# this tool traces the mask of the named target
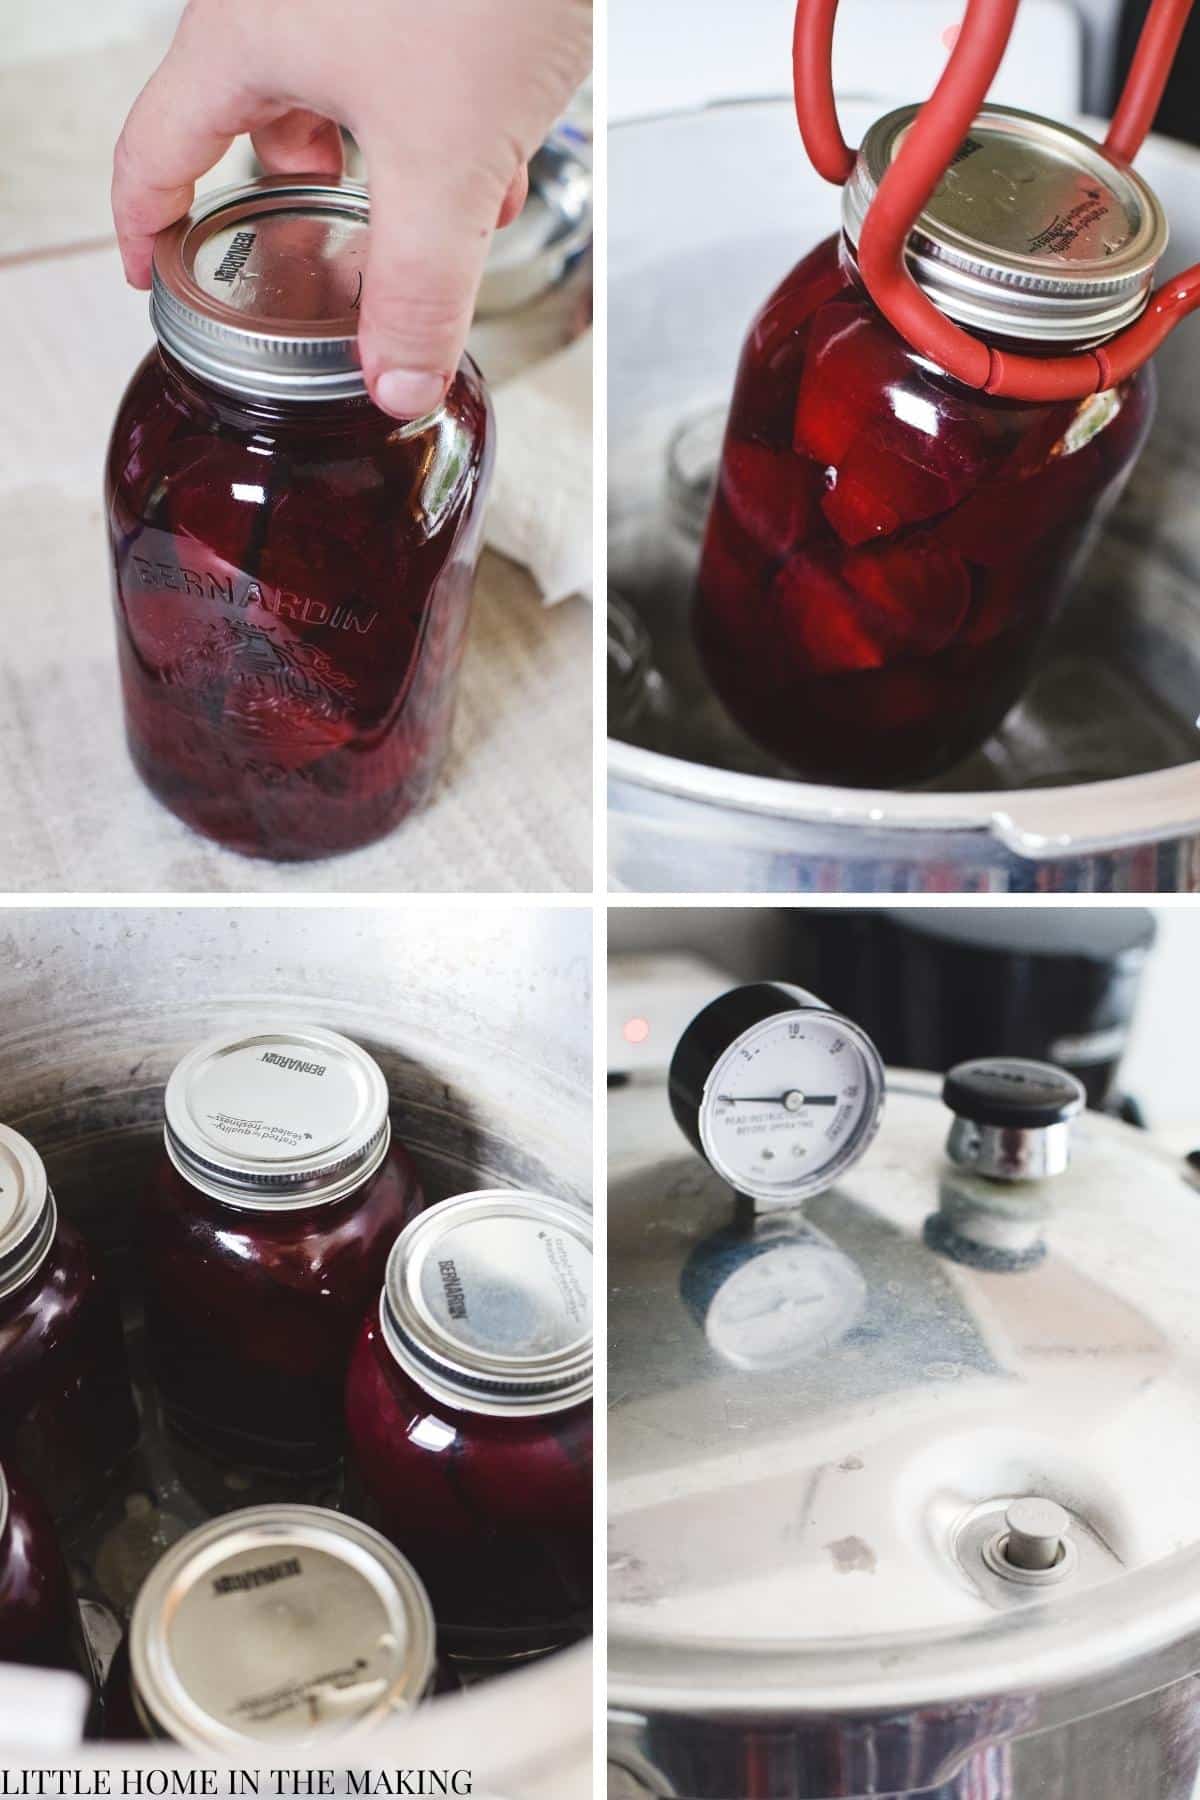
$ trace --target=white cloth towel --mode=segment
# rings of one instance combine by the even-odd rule
[[[548,606],[577,593],[590,598],[592,583],[592,334],[589,330],[561,351],[500,384],[494,393],[499,450],[487,526],[487,541],[496,550],[528,568]]]

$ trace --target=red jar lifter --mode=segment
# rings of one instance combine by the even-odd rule
[[[969,0],[962,26],[942,75],[883,178],[863,224],[857,254],[860,274],[877,307],[909,344],[968,387],[1032,402],[1078,398],[1109,388],[1144,364],[1182,319],[1200,304],[1200,264],[1168,281],[1153,294],[1137,321],[1101,346],[1062,356],[1038,357],[992,347],[948,319],[919,289],[904,261],[909,234],[979,112],[1009,41],[1019,0]],[[832,85],[832,43],[838,0],[798,0],[793,43],[795,98],[800,131],[812,164],[825,179],[842,186],[853,171],[856,155],[841,135]],[[1153,121],[1193,0],[1153,0],[1137,48],[1130,73],[1104,143],[1109,155],[1126,163],[1135,157]]]

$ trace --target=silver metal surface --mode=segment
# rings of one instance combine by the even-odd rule
[[[407,907],[125,908],[9,909],[0,938],[0,1053],[8,1122],[39,1148],[62,1211],[102,1246],[121,1242],[142,1171],[161,1154],[164,1088],[174,1068],[198,1043],[215,1034],[255,1029],[265,1016],[295,1029],[318,1025],[344,1034],[370,1053],[386,1077],[398,1134],[413,1154],[431,1201],[484,1185],[528,1187],[587,1203],[591,1187],[591,925],[587,912],[513,905],[453,907],[415,899]]]
[[[590,1221],[582,1209],[538,1193],[497,1188],[454,1197],[422,1213],[400,1235],[389,1258],[380,1312],[384,1336],[393,1357],[422,1388],[452,1404],[494,1416],[533,1416],[564,1410],[589,1398],[592,1386],[592,1246]]]
[[[1182,331],[1158,353],[1160,408],[1150,441],[1024,697],[988,744],[928,790],[855,790],[799,781],[771,762],[730,724],[706,684],[691,647],[689,616],[699,545],[694,506],[679,508],[670,445],[689,421],[712,420],[728,402],[741,341],[758,307],[791,266],[838,223],[837,194],[809,168],[797,141],[793,107],[780,100],[622,125],[609,134],[613,230],[610,243],[609,580],[644,623],[669,704],[649,721],[610,727],[609,862],[614,887],[645,892],[1154,892],[1200,888],[1200,772],[1196,696],[1200,689],[1200,539],[1190,498],[1200,477],[1200,368]],[[1200,152],[1151,139],[1138,161],[1173,221],[1172,262],[1200,259],[1200,220],[1192,203]],[[848,102],[844,127],[853,143],[875,123],[872,109]],[[689,464],[689,487],[703,483]]]
[[[211,1197],[246,1210],[278,1211],[333,1202],[355,1191],[382,1165],[390,1143],[389,1096],[383,1073],[371,1055],[345,1036],[313,1026],[299,1027],[263,1023],[253,1030],[215,1035],[196,1047],[174,1068],[166,1088],[164,1138],[169,1157],[186,1180]]]
[[[991,1180],[1002,1181],[1025,1181],[1047,1179],[1063,1172],[1069,1166],[1071,1124],[1067,1121],[1038,1129],[1022,1129],[981,1124],[969,1119],[955,1118],[947,1137],[947,1152],[953,1162]]]
[[[11,1128],[0,1125],[0,1298],[14,1291],[32,1276],[48,1256],[58,1226],[54,1198],[48,1186],[45,1167],[33,1145]]]
[[[357,1726],[377,1726],[421,1701],[431,1685],[436,1651],[435,1623],[427,1594],[411,1565],[389,1542],[356,1519],[318,1507],[281,1504],[248,1509],[215,1519],[172,1545],[141,1589],[129,1627],[135,1700],[156,1733],[195,1751],[244,1749],[266,1742],[303,1742],[344,1734]]]
[[[1168,238],[1166,213],[1135,170],[1110,158],[1097,143],[1071,128],[1012,108],[986,107],[946,171],[910,237],[909,264],[917,282],[940,310],[973,330],[1061,345],[1097,342],[1131,323],[1143,309]],[[881,118],[864,136],[853,174],[843,190],[843,224],[850,243],[857,245],[866,213],[882,179],[901,148],[919,108],[908,105]]]
[[[987,1182],[1024,1183],[1048,1180],[1069,1167],[1072,1123],[1086,1106],[1086,1091],[1078,1077],[1054,1065],[1026,1058],[1002,1057],[974,1059],[955,1067],[948,1075],[943,1096],[955,1115],[945,1146],[950,1162]],[[967,1191],[982,1196],[987,1211],[987,1188],[972,1183]]]
[[[576,142],[564,135],[555,135],[536,151],[529,164],[529,193],[521,215],[493,239],[477,296],[476,316],[485,318],[522,308],[563,281],[591,241],[593,225],[593,172]]]
[[[369,201],[366,187],[352,182],[276,174],[205,194],[183,219],[157,236],[153,258],[151,320],[162,345],[191,372],[234,394],[305,402],[360,398],[367,392],[357,353],[357,331],[369,240]],[[423,429],[429,418],[408,424],[406,431]]]
[[[1077,1792],[1160,1800],[1188,1792],[1164,1748],[1156,1774],[1122,1789],[1089,1759],[1107,1733],[1093,1716],[1128,1707],[1130,1740],[1174,1713],[1157,1691],[1200,1670],[1200,1534],[1192,1498],[1200,1473],[1199,1331],[1190,1273],[1200,1253],[1200,1217],[1178,1164],[1143,1134],[1089,1113],[1079,1120],[1073,1166],[1057,1180],[1045,1256],[1036,1267],[1001,1273],[951,1262],[925,1244],[924,1224],[937,1207],[948,1118],[933,1077],[892,1075],[888,1111],[873,1150],[834,1191],[806,1205],[778,1275],[793,1291],[829,1284],[819,1264],[840,1256],[863,1284],[858,1309],[834,1308],[787,1365],[731,1358],[704,1325],[724,1287],[769,1253],[760,1222],[739,1213],[696,1155],[678,1150],[662,1083],[637,1081],[610,1095],[609,1332],[610,1686],[613,1758],[655,1794],[719,1800],[752,1790],[770,1800],[915,1793],[969,1777],[987,1745],[1003,1744],[1029,1771],[1013,1800],[1077,1793],[1036,1782],[1061,1759],[1064,1732],[1096,1784]],[[1034,1495],[1065,1509],[1078,1558],[1057,1582],[1032,1586],[994,1574],[981,1557],[1015,1501]],[[1194,1744],[1179,1759],[1195,1778]],[[787,1222],[766,1221],[781,1242]]]
[[[1058,1503],[1026,1495],[1014,1501],[1006,1508],[1004,1556],[1007,1563],[1025,1572],[1047,1572],[1062,1562],[1067,1536],[1070,1529],[1070,1515]]]
[[[2,1466],[0,1466],[0,1541],[2,1541],[7,1530],[10,1505],[10,1493],[7,1480]]]

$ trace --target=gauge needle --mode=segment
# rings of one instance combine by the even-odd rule
[[[838,1095],[819,1095],[799,1094],[796,1089],[784,1094],[768,1096],[738,1096],[723,1094],[717,1096],[718,1102],[732,1104],[780,1104],[794,1108],[798,1105],[808,1106],[813,1105],[828,1106],[837,1105]]]

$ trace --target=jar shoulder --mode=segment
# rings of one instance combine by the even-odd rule
[[[1055,402],[1013,400],[966,387],[915,351],[880,313],[858,277],[838,236],[824,240],[788,272],[756,317],[746,337],[730,417],[730,436],[803,458],[827,474],[851,467],[850,484],[858,486],[858,469],[893,457],[942,482],[923,509],[926,517],[959,499],[959,489],[999,478],[1027,477],[1054,459],[1075,453],[1123,418],[1121,437],[1133,437],[1154,412],[1155,375],[1147,365],[1106,394]],[[872,518],[864,537],[886,535],[887,519]],[[837,523],[846,508],[827,498]],[[853,540],[854,517],[838,533]]]
[[[376,1304],[363,1321],[353,1350],[348,1377],[348,1413],[352,1434],[374,1436],[387,1454],[400,1460],[436,1457],[454,1449],[457,1455],[465,1442],[502,1445],[517,1451],[550,1439],[589,1454],[592,1441],[592,1408],[589,1401],[553,1414],[507,1417],[478,1413],[452,1406],[430,1393],[396,1363],[385,1341]],[[434,1428],[415,1434],[407,1429],[418,1418]]]
[[[60,1219],[50,1252],[39,1270],[15,1292],[0,1301],[0,1359],[6,1369],[17,1368],[42,1351],[48,1341],[57,1339],[88,1309],[99,1292],[102,1283],[87,1243],[72,1227]]]
[[[160,513],[167,489],[174,507],[186,506],[191,492],[210,518],[214,493],[261,495],[260,504],[279,505],[297,486],[304,488],[306,509],[319,507],[323,496],[335,507],[386,496],[399,512],[419,502],[421,515],[441,526],[458,503],[469,501],[491,466],[495,420],[486,386],[476,366],[466,358],[439,418],[422,431],[408,430],[367,402],[351,402],[341,409],[293,407],[259,412],[187,382],[154,347],[135,370],[118,409],[109,442],[105,479],[108,502],[135,517]]]
[[[316,1257],[323,1262],[391,1242],[425,1202],[417,1170],[404,1146],[393,1142],[382,1165],[361,1187],[343,1199],[326,1204],[276,1212],[250,1210],[227,1205],[196,1188],[181,1175],[164,1152],[142,1192],[140,1214],[145,1245],[151,1254],[191,1248],[223,1263],[243,1267],[256,1250],[262,1261],[295,1261],[308,1268]]]

